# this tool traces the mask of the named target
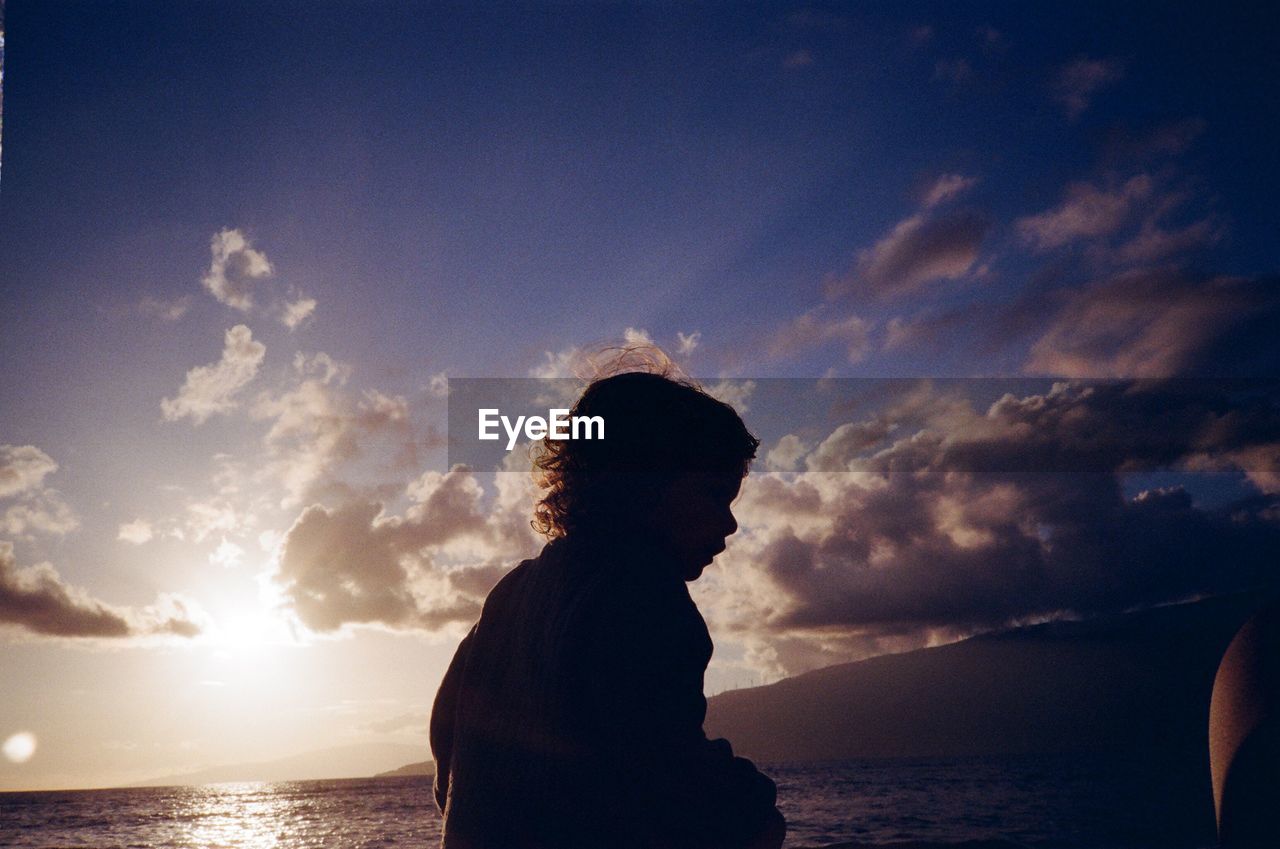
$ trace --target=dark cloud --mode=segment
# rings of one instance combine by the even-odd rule
[[[722,595],[708,604],[712,620],[757,646],[807,639],[810,651],[775,651],[775,661],[788,671],[783,655],[831,660],[841,651],[875,653],[896,640],[907,646],[1035,619],[1116,611],[1276,582],[1275,551],[1280,550],[1280,421],[1275,388],[1219,382],[1124,382],[1101,384],[1064,383],[1045,393],[1007,394],[983,408],[966,401],[955,385],[926,387],[882,413],[842,425],[806,457],[807,473],[749,479],[736,512],[744,530],[731,547],[721,574]],[[1234,471],[1250,480],[1258,495],[1218,509],[1199,506],[1183,488],[1152,489],[1127,498],[1121,480],[1128,471],[1162,468]]]
[[[185,603],[175,597],[164,597],[157,606],[140,611],[117,608],[93,598],[83,589],[67,584],[51,565],[45,563],[19,568],[10,542],[0,541],[0,625],[14,626],[33,634],[53,637],[118,639],[158,634],[192,637],[200,631]]]
[[[1070,120],[1075,120],[1088,108],[1094,95],[1103,88],[1116,82],[1124,76],[1124,65],[1115,59],[1102,60],[1080,57],[1060,69],[1052,83],[1054,94]]]
[[[1275,330],[1280,324],[1280,281],[1273,278],[1202,277],[1168,267],[1124,273],[1077,290],[1061,292],[1040,336],[1031,347],[1025,368],[1030,372],[1075,377],[1252,376],[1278,373],[1280,351]]]
[[[1200,118],[1188,118],[1144,128],[1116,125],[1110,128],[1106,135],[1102,152],[1104,161],[1112,165],[1131,162],[1142,163],[1154,159],[1181,155],[1187,151],[1206,130],[1206,122]]]
[[[531,503],[501,491],[496,503],[486,509],[482,489],[467,467],[457,466],[447,473],[429,472],[407,489],[412,504],[403,516],[386,516],[380,503],[356,500],[332,510],[315,504],[304,511],[286,535],[276,579],[302,623],[316,632],[333,632],[345,625],[377,625],[394,629],[439,629],[451,623],[473,622],[489,589],[521,557],[531,555],[535,541],[528,523]],[[463,546],[466,556],[449,564],[442,551],[450,546]]]
[[[961,279],[973,270],[981,243],[989,229],[989,222],[977,212],[963,210],[934,217],[922,213],[905,218],[872,247],[859,253],[854,270],[847,276],[829,281],[827,291],[829,298],[858,293],[889,297],[912,293],[933,281]]]

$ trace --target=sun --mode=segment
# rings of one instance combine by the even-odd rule
[[[207,645],[214,650],[215,656],[232,657],[242,661],[262,659],[274,649],[297,643],[287,621],[278,612],[256,605],[239,608],[216,617],[208,633]]]

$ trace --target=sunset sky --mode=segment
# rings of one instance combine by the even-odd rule
[[[653,343],[739,408],[764,444],[737,507],[741,530],[694,590],[718,646],[706,686],[712,692],[1047,617],[1116,611],[1274,582],[1280,541],[1280,408],[1264,379],[1280,375],[1275,132],[1280,116],[1276,15],[1259,4],[673,4],[111,3],[9,0],[5,9],[3,159],[0,193],[0,741],[28,732],[0,758],[0,789],[97,786],[358,742],[425,744],[429,704],[453,650],[497,577],[540,545],[527,523],[534,489],[527,475],[449,467],[445,450],[448,378],[571,376],[598,345]],[[866,405],[832,399],[888,386]],[[885,385],[856,378],[935,378]]]

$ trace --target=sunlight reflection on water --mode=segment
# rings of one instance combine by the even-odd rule
[[[190,844],[197,846],[249,846],[273,849],[292,831],[290,822],[296,815],[296,803],[273,791],[273,786],[265,783],[242,783],[194,788],[195,793],[186,803],[184,812],[182,801],[177,804],[174,818],[180,821],[187,818],[186,810],[193,822],[188,838]]]
[[[1095,756],[1025,757],[763,765],[779,786],[780,805],[790,824],[786,847],[824,846],[853,840],[874,845],[920,839],[937,846],[953,846],[964,841],[999,839],[1034,849],[1200,849],[1213,844],[1213,810],[1207,775],[1170,776],[1160,763]],[[369,779],[79,791],[0,793],[0,846],[22,849],[401,849],[439,846],[440,825],[427,776]]]
[[[241,783],[183,787],[5,794],[0,800],[4,824],[0,845],[32,849],[111,849],[172,847],[176,849],[361,849],[438,845],[440,831],[429,778],[386,778],[278,783]]]

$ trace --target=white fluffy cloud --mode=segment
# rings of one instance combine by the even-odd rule
[[[16,446],[12,445],[0,445],[0,497],[9,497],[40,486],[45,477],[57,470],[58,466],[49,455],[33,445]]]
[[[265,346],[252,338],[251,330],[246,325],[238,325],[226,331],[224,349],[220,360],[216,363],[191,369],[176,397],[162,400],[161,407],[165,419],[173,422],[189,416],[197,426],[213,415],[229,412],[237,406],[237,394],[254,379],[265,356]]]
[[[265,254],[251,247],[248,240],[240,230],[228,228],[217,232],[211,239],[211,265],[201,281],[203,285],[218,301],[241,311],[248,311],[253,305],[252,293],[256,282],[273,275],[273,268]]]
[[[151,540],[154,535],[154,530],[150,522],[142,518],[120,525],[116,539],[140,546]]]
[[[283,305],[280,320],[285,326],[291,330],[298,328],[314,313],[317,303],[315,299],[307,297],[301,297]]]
[[[772,448],[768,450],[765,456],[765,466],[769,471],[782,472],[796,471],[799,462],[811,447],[794,434],[787,434],[780,438],[777,444]]]
[[[27,494],[19,503],[9,506],[0,517],[0,533],[15,537],[24,537],[36,534],[49,534],[60,535],[68,533],[79,526],[79,521],[73,510],[63,500],[56,490],[42,489],[36,492]]]
[[[79,526],[78,518],[56,490],[44,486],[44,479],[57,470],[58,465],[48,454],[34,446],[0,445],[0,499],[15,499],[0,514],[0,532],[12,537],[29,537],[35,534],[65,534]]]
[[[351,369],[322,353],[309,357],[299,355],[295,360],[296,385],[278,394],[262,394],[254,403],[251,416],[272,422],[265,438],[268,459],[261,471],[262,477],[284,489],[283,506],[292,506],[324,495],[326,490],[342,490],[335,473],[343,463],[361,454],[369,438],[377,436],[393,442],[403,461],[412,462],[415,443],[406,399],[369,390],[357,396],[343,388]]]

